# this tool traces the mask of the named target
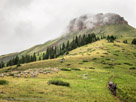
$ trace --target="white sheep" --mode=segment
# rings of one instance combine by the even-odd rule
[[[23,75],[25,76],[23,77],[28,78],[28,75],[26,74]]]
[[[14,77],[21,77],[21,74],[14,74]]]
[[[2,74],[1,72],[0,77],[2,77],[3,79],[4,76],[3,72]]]

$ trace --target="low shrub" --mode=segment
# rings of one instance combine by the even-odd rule
[[[106,60],[110,60],[108,57]]]
[[[69,88],[70,84],[67,82],[65,82],[61,80],[49,80],[48,83],[49,85],[52,84],[60,86],[68,86]]]
[[[20,67],[21,65],[22,64],[17,64],[16,68],[17,67]]]
[[[131,69],[129,70],[136,69],[136,67],[132,67],[128,69]]]
[[[89,69],[96,69],[93,67],[89,67]]]
[[[0,80],[0,85],[3,85],[8,84],[8,81],[4,80]]]
[[[88,62],[88,60],[84,60],[81,62]]]
[[[131,66],[133,66],[133,64],[127,63],[127,62],[123,64],[125,64]]]
[[[9,70],[5,70],[4,72],[9,72]]]
[[[104,57],[106,56],[102,56],[100,57]]]
[[[123,43],[127,44],[129,42],[127,40],[123,40]]]
[[[136,45],[136,38],[134,38],[131,43]]]
[[[71,68],[71,70],[81,71],[80,70],[79,68]]]
[[[116,56],[120,56],[118,54],[114,54]]]
[[[71,71],[71,69],[65,68],[61,68],[62,71]]]
[[[91,60],[96,60],[98,58],[94,58]]]
[[[72,64],[67,64],[65,65],[70,66]]]
[[[14,74],[10,73],[9,76],[14,76]]]
[[[107,53],[102,53],[107,55],[109,54]]]

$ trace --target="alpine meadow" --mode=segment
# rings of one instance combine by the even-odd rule
[[[37,45],[23,51],[1,55],[0,58],[0,102],[136,102],[136,28],[132,27],[129,23],[125,18],[118,14],[112,13],[100,13],[96,14],[85,14],[71,20],[67,27],[66,33],[53,40],[48,41],[43,44]],[[109,83],[112,82],[117,86],[114,89]]]

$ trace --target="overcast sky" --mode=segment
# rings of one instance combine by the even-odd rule
[[[136,28],[136,0],[0,0],[0,55],[15,52],[21,51],[25,49],[29,48],[35,45],[43,43],[47,41],[55,38],[61,35],[65,32],[66,28],[69,23],[70,20],[81,15],[86,14],[107,13],[116,13],[122,16],[127,20],[130,25]]]

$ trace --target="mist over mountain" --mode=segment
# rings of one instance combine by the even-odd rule
[[[128,24],[128,23],[124,18],[117,14],[112,13],[108,13],[104,14],[102,13],[98,13],[100,14],[91,15],[93,14],[86,14],[79,17],[75,18],[72,20],[70,22],[68,26],[68,32],[77,31],[77,30],[90,29],[94,29],[101,26],[108,24]]]
[[[47,47],[52,46],[59,46],[68,41],[70,41],[74,38],[73,37],[86,34],[94,33],[100,36],[102,35],[100,34],[104,34],[105,36],[110,35],[120,36],[129,37],[136,37],[136,32],[135,28],[131,27],[125,19],[119,15],[118,14],[110,13],[102,14],[104,13],[97,13],[99,14],[91,15],[93,14],[88,14],[82,15],[70,21],[68,25],[65,33],[61,36],[53,40],[45,42],[44,44],[37,45],[23,51],[11,54],[7,54],[7,55],[0,56],[0,61],[7,61],[12,58],[16,56],[16,55],[20,56],[25,55],[32,55],[34,53],[41,53],[46,52]],[[63,28],[62,31],[64,30]]]

